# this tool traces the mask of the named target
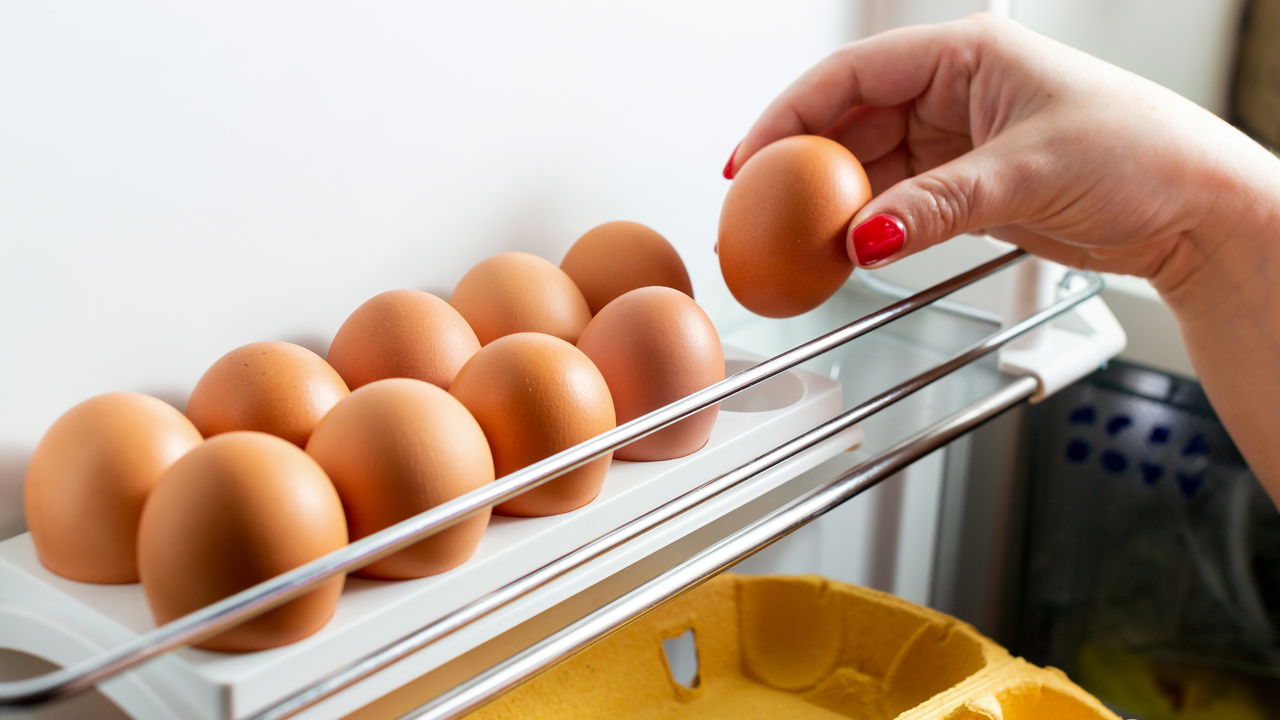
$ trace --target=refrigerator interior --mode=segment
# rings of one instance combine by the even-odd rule
[[[723,287],[712,249],[725,182],[718,173],[748,122],[794,77],[839,44],[892,25],[956,17],[988,6],[980,2],[680,2],[446,4],[392,2],[366,7],[342,3],[177,5],[139,0],[69,6],[10,5],[0,11],[1,89],[8,110],[0,116],[0,222],[11,261],[0,265],[0,303],[10,346],[0,363],[0,539],[22,533],[21,482],[32,447],[57,415],[86,396],[122,389],[152,393],[180,407],[202,370],[229,348],[261,339],[288,339],[323,354],[335,329],[352,308],[379,291],[406,286],[446,295],[468,266],[498,251],[527,250],[556,261],[585,230],[607,220],[630,219],[651,225],[671,240],[691,270],[697,297],[729,343],[762,356],[788,348],[901,296],[895,285],[917,288],[995,253],[977,238],[875,275],[858,275],[835,299],[812,314],[786,322],[755,319],[736,305]],[[812,572],[889,591],[964,617],[998,638],[1005,637],[1014,601],[1006,581],[1015,574],[1025,426],[1017,410],[928,458],[739,566],[743,572]],[[865,423],[866,442],[705,529],[527,621],[424,679],[411,695],[496,659],[758,515],[779,502],[1007,382],[990,357]],[[997,280],[876,332],[804,368],[840,381],[846,408],[995,330],[1009,287]],[[1050,34],[1087,33],[1100,7],[1054,16],[1046,3],[1013,2],[999,8]],[[354,690],[313,711],[317,718],[403,697],[390,679]],[[0,653],[0,680],[41,673],[39,660]],[[1161,311],[1139,288],[1142,319]],[[1167,331],[1150,356],[1166,356]],[[1236,10],[1224,3],[1212,25]]]
[[[1024,543],[1011,648],[1033,660],[1063,668],[1084,687],[1128,717],[1156,720],[1187,718],[1273,718],[1280,705],[1280,514],[1238,453],[1196,382],[1118,361],[1031,410],[1032,439]]]

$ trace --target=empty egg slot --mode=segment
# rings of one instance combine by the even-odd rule
[[[805,390],[803,381],[793,372],[785,372],[744,390],[723,401],[720,409],[729,412],[768,412],[782,409],[798,402],[804,397]],[[731,376],[756,365],[757,361],[730,359],[726,361],[726,376]]]

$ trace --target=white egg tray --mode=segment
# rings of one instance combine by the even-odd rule
[[[416,580],[388,582],[349,577],[333,619],[317,634],[289,646],[248,654],[227,654],[185,648],[159,658],[100,685],[99,689],[132,717],[232,718],[256,712],[348,663],[513,580],[824,421],[842,410],[840,384],[807,371],[792,370],[725,401],[707,446],[690,456],[668,461],[644,463],[613,461],[599,498],[579,510],[547,518],[494,518],[472,559],[448,573]],[[24,651],[64,667],[155,628],[139,585],[94,585],[67,580],[49,572],[37,560],[29,533],[0,543],[0,648]],[[862,443],[861,428],[854,428],[820,445],[778,471],[757,477],[440,641],[304,713],[303,717],[331,717],[348,712],[464,653],[838,453]],[[748,354],[725,348],[730,373],[755,363]]]

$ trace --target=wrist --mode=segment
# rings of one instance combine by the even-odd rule
[[[1280,159],[1241,135],[1246,147],[1223,148],[1222,157],[1232,157],[1231,166],[1207,176],[1203,189],[1209,208],[1194,226],[1175,240],[1156,274],[1150,278],[1153,286],[1182,322],[1215,321],[1229,314],[1235,316],[1264,308],[1252,306],[1271,297],[1270,287],[1280,276]]]

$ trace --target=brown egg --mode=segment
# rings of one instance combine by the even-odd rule
[[[692,297],[693,289],[687,269],[673,246],[661,235],[649,227],[635,222],[616,221],[603,224],[587,232],[569,250],[560,265],[582,292],[593,314],[597,313],[612,300],[631,290],[648,286],[664,286],[676,289]]]
[[[374,381],[389,378],[415,378],[447,389],[459,369],[481,347],[474,332],[463,317],[443,299],[422,291],[404,289],[385,292],[375,296],[356,309],[343,324],[332,341],[327,357],[328,361],[352,390]]]
[[[189,399],[186,414],[205,437],[236,430],[255,430],[282,437],[302,448],[317,423],[336,403],[348,394],[348,388],[337,372],[319,356],[303,347],[289,343],[271,341],[252,343],[233,350],[216,361],[198,381]]]
[[[494,481],[494,465],[486,438],[478,423],[457,399],[436,386],[415,379],[387,379],[368,384],[344,399],[317,425],[306,450],[318,461],[335,486],[345,509],[351,540],[359,539]],[[440,573],[460,565],[473,554],[490,519],[487,509],[358,571],[361,576],[389,579],[415,578]]]
[[[118,392],[96,396],[73,407],[54,422],[39,443],[28,466],[24,488],[25,514],[39,560],[53,572],[76,581],[100,583],[130,583],[138,581],[136,546],[139,520],[148,495],[163,473],[182,455],[203,441],[198,431],[182,413],[158,398],[136,393]]]
[[[552,336],[538,333],[517,333],[500,338],[481,349],[460,371],[450,390],[475,417],[489,441],[497,474],[499,478],[614,427],[615,417],[608,386],[593,362],[571,344]],[[542,516],[566,512],[585,505],[598,495],[611,458],[607,455],[494,507],[499,515]]]
[[[300,449],[279,438],[259,432],[232,432],[212,438],[174,463],[157,484],[144,509],[138,539],[138,556],[143,590],[157,624],[163,624],[343,547],[347,542],[347,529],[338,495],[318,464]],[[340,575],[300,597],[197,644],[200,648],[237,652],[260,650],[294,642],[319,630],[333,614],[345,579]]]
[[[543,258],[524,252],[509,252],[490,257],[471,268],[457,284],[448,302],[470,323],[482,346],[500,337],[516,332],[538,332],[555,336],[574,343],[592,315],[580,290],[564,271]]]
[[[702,309],[688,295],[668,287],[645,287],[628,292],[611,302],[594,317],[580,337],[578,346],[596,365],[609,385],[619,425],[724,379],[725,367],[722,348],[716,329]],[[718,404],[616,450],[614,454],[617,459],[637,461],[665,460],[685,456],[706,445],[718,412]]]
[[[792,136],[772,143],[750,158],[734,179],[723,205],[719,230],[719,260],[725,282],[736,299],[748,310],[767,317],[789,317],[811,310],[835,293],[853,270],[845,248],[846,231],[854,214],[872,197],[869,182],[858,160],[841,144],[818,136]]]

